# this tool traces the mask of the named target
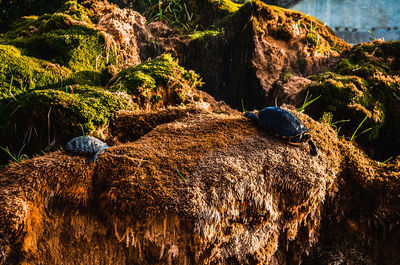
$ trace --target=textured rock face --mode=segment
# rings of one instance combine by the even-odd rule
[[[382,264],[397,257],[392,251],[398,247],[395,238],[375,237],[373,231],[380,229],[397,233],[399,162],[386,166],[380,166],[368,159],[350,143],[339,139],[329,126],[314,121],[301,113],[296,113],[310,130],[321,152],[318,157],[311,157],[306,146],[293,146],[265,132],[240,115],[217,114],[196,108],[166,110],[150,115],[125,112],[118,120],[122,123],[114,129],[119,141],[134,140],[112,146],[92,164],[87,164],[85,158],[72,156],[60,151],[12,165],[0,172],[0,251],[2,264],[95,264],[259,264],[298,264],[311,249],[313,254],[305,260],[306,264],[320,264],[318,260],[358,260],[371,261]],[[329,246],[330,239],[343,240],[351,249]],[[387,249],[371,256],[372,250],[383,244],[389,244]],[[132,126],[137,120],[150,127],[143,132],[141,126]],[[366,237],[365,245],[358,243]],[[319,241],[318,248],[310,249]],[[348,237],[349,232],[354,240]]]
[[[306,249],[315,242],[321,207],[333,184],[339,171],[339,164],[329,159],[323,154],[318,157],[311,157],[305,147],[294,147],[262,131],[240,115],[219,115],[197,110],[175,121],[159,126],[138,140],[111,147],[92,164],[86,164],[84,158],[70,156],[62,152],[56,152],[11,166],[0,173],[1,189],[1,249],[3,264],[16,264],[22,262],[33,264],[75,264],[82,261],[86,264],[94,262],[109,264],[209,264],[213,263],[232,264],[268,263],[279,246],[291,241]],[[301,251],[295,258],[300,259]]]
[[[155,51],[148,41],[152,37],[151,34],[146,27],[146,18],[132,9],[121,9],[116,6],[111,5],[100,2],[95,2],[95,10],[100,18],[96,24],[96,28],[101,31],[111,52],[118,52],[120,57],[121,67],[124,68],[141,63],[141,62],[155,56]]]
[[[290,76],[305,77],[328,69],[338,55],[337,51],[341,51],[350,48],[349,44],[336,37],[332,30],[324,26],[322,22],[295,11],[266,5],[260,1],[255,1],[251,4],[245,5],[228,19],[229,23],[224,26],[225,33],[219,36],[195,39],[190,42],[185,50],[185,56],[180,60],[183,65],[195,70],[202,76],[205,83],[204,90],[219,100],[223,99],[230,105],[239,109],[243,101],[247,109],[262,108],[269,99],[268,95],[273,87]],[[278,94],[278,104],[284,103],[287,98],[284,94]]]

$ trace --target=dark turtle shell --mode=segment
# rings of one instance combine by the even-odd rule
[[[97,153],[108,148],[108,145],[100,140],[94,137],[90,136],[78,136],[80,137],[76,137],[69,141],[66,145],[66,151],[70,152],[86,154]]]
[[[282,109],[278,107],[267,107],[261,110],[260,109],[258,116],[258,120],[261,126],[266,130],[270,130],[276,134],[285,137],[292,137],[297,136],[304,133],[309,132],[309,130],[298,118],[295,114],[286,110]]]
[[[244,115],[248,118],[254,121],[259,123],[264,129],[272,132],[275,134],[287,139],[291,143],[295,144],[296,143],[306,142],[307,141],[310,146],[310,153],[314,156],[318,155],[318,149],[314,142],[311,140],[311,136],[312,135],[308,134],[309,130],[301,121],[296,115],[290,112],[285,110],[278,107],[267,107],[261,110],[260,110],[258,115],[247,111]]]
[[[80,137],[76,137],[71,140],[66,144],[65,149],[68,152],[89,155],[88,162],[92,162],[96,160],[98,155],[104,153],[105,149],[107,149],[108,145],[100,140],[94,137],[90,136],[78,136]]]

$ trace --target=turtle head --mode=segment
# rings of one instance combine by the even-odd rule
[[[257,122],[259,121],[258,117],[255,113],[249,112],[245,112],[244,115],[246,117],[253,121]]]

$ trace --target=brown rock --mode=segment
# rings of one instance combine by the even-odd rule
[[[7,264],[19,262],[57,264],[112,262],[120,264],[138,263],[143,264],[194,264],[220,262],[227,264],[234,260],[242,264],[254,261],[267,263],[276,250],[280,240],[295,240],[300,227],[309,229],[309,243],[313,242],[320,208],[327,193],[332,187],[338,171],[338,164],[330,160],[323,154],[316,158],[310,156],[307,149],[292,146],[260,130],[242,116],[235,115],[215,114],[199,110],[195,113],[187,113],[185,118],[161,125],[134,142],[130,142],[111,147],[94,163],[88,165],[83,157],[69,155],[60,151],[14,165],[1,172],[1,232],[2,237],[1,248]]]
[[[60,151],[12,165],[0,173],[0,251],[4,264],[94,264],[98,263],[113,264],[269,264],[298,264],[306,252],[318,241],[319,229],[323,217],[332,215],[343,219],[350,232],[357,236],[367,232],[366,227],[355,221],[344,219],[352,208],[352,204],[344,203],[355,196],[351,191],[362,193],[374,191],[377,204],[371,207],[368,217],[381,218],[395,213],[399,201],[398,182],[399,162],[387,167],[376,165],[350,143],[339,139],[329,126],[314,121],[302,113],[296,113],[310,130],[320,151],[319,157],[312,157],[305,146],[293,146],[263,131],[240,115],[215,114],[201,109],[159,111],[158,116],[142,115],[143,123],[148,125],[149,131],[135,141],[112,146],[93,163],[87,165],[85,157],[72,156]],[[337,194],[337,187],[350,192]],[[131,121],[140,121],[140,116],[133,116]],[[129,121],[129,112],[123,120]],[[122,134],[131,131],[119,129]]]

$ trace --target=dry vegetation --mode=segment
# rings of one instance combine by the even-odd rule
[[[393,180],[398,166],[380,167],[369,160],[351,144],[337,138],[335,132],[326,125],[314,121],[303,114],[297,113],[311,130],[321,153],[318,157],[310,156],[306,147],[295,147],[262,131],[240,115],[216,114],[197,108],[185,110],[173,109],[160,112],[153,116],[148,113],[141,115],[133,114],[131,120],[141,120],[151,131],[135,141],[117,144],[109,149],[92,164],[87,164],[85,158],[66,154],[60,151],[13,165],[0,173],[1,187],[1,250],[7,263],[26,262],[30,264],[75,264],[83,260],[86,264],[94,262],[109,264],[192,264],[221,262],[226,264],[239,263],[267,263],[271,258],[280,259],[278,253],[287,246],[296,253],[292,260],[300,260],[303,253],[316,242],[324,200],[335,195],[337,178],[348,178],[365,185],[365,189],[377,184],[395,191],[398,187]],[[121,140],[130,139],[129,130],[118,127]],[[123,120],[129,120],[129,113],[125,113]]]

